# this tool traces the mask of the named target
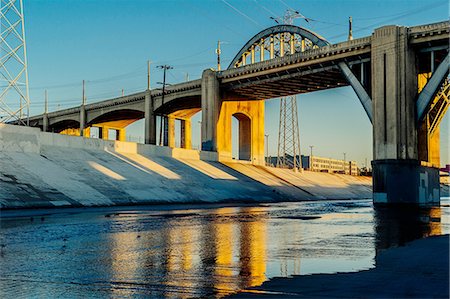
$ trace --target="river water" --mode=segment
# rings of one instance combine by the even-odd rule
[[[450,201],[445,198],[440,208],[413,210],[374,209],[370,200],[352,201],[330,201],[231,206],[162,206],[35,211],[15,213],[4,212],[0,220],[0,298],[85,298],[164,297],[168,298],[219,297],[260,284],[270,278],[317,273],[354,272],[374,267],[377,252],[418,238],[450,232]]]

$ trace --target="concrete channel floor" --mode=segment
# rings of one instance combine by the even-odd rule
[[[243,291],[229,298],[449,298],[449,235],[431,237],[414,241],[403,247],[392,248],[378,252],[376,260],[376,268],[354,273],[319,274],[300,276],[294,276],[290,278],[274,278],[257,287]]]

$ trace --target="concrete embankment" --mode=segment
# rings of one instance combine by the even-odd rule
[[[37,129],[0,124],[0,208],[28,208],[62,206],[99,206],[165,203],[260,201],[366,198],[371,198],[371,178],[309,172],[297,173],[287,170],[259,166],[243,163],[221,163],[213,153],[181,149],[176,149],[126,142],[108,141],[41,132]]]

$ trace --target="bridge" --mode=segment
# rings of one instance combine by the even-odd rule
[[[181,120],[181,148],[191,148],[191,116],[202,110],[202,151],[217,152],[219,160],[225,161],[231,159],[231,117],[236,117],[239,122],[239,160],[249,160],[254,164],[264,164],[264,100],[278,97],[346,86],[352,87],[373,126],[373,190],[375,203],[394,203],[439,204],[439,124],[449,105],[449,21],[412,27],[386,26],[375,29],[371,36],[330,45],[324,38],[306,29],[291,25],[280,25],[263,30],[247,42],[237,54],[226,71],[204,70],[201,79],[170,86],[163,95],[161,90],[149,90],[99,102],[30,117],[30,125],[46,131],[76,135],[89,136],[91,127],[99,127],[99,138],[106,138],[110,129],[117,130],[117,140],[125,140],[125,127],[140,119],[145,119],[145,144],[156,144],[156,121],[158,116],[163,118],[164,133],[162,139],[165,146],[175,147],[175,119]]]

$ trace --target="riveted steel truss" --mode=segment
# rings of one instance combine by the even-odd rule
[[[286,24],[284,25],[279,25],[268,28],[260,32],[247,42],[231,62],[229,68],[239,67],[276,58],[294,54],[321,47],[328,45],[328,43],[325,39],[313,32],[304,28],[292,25]]]

